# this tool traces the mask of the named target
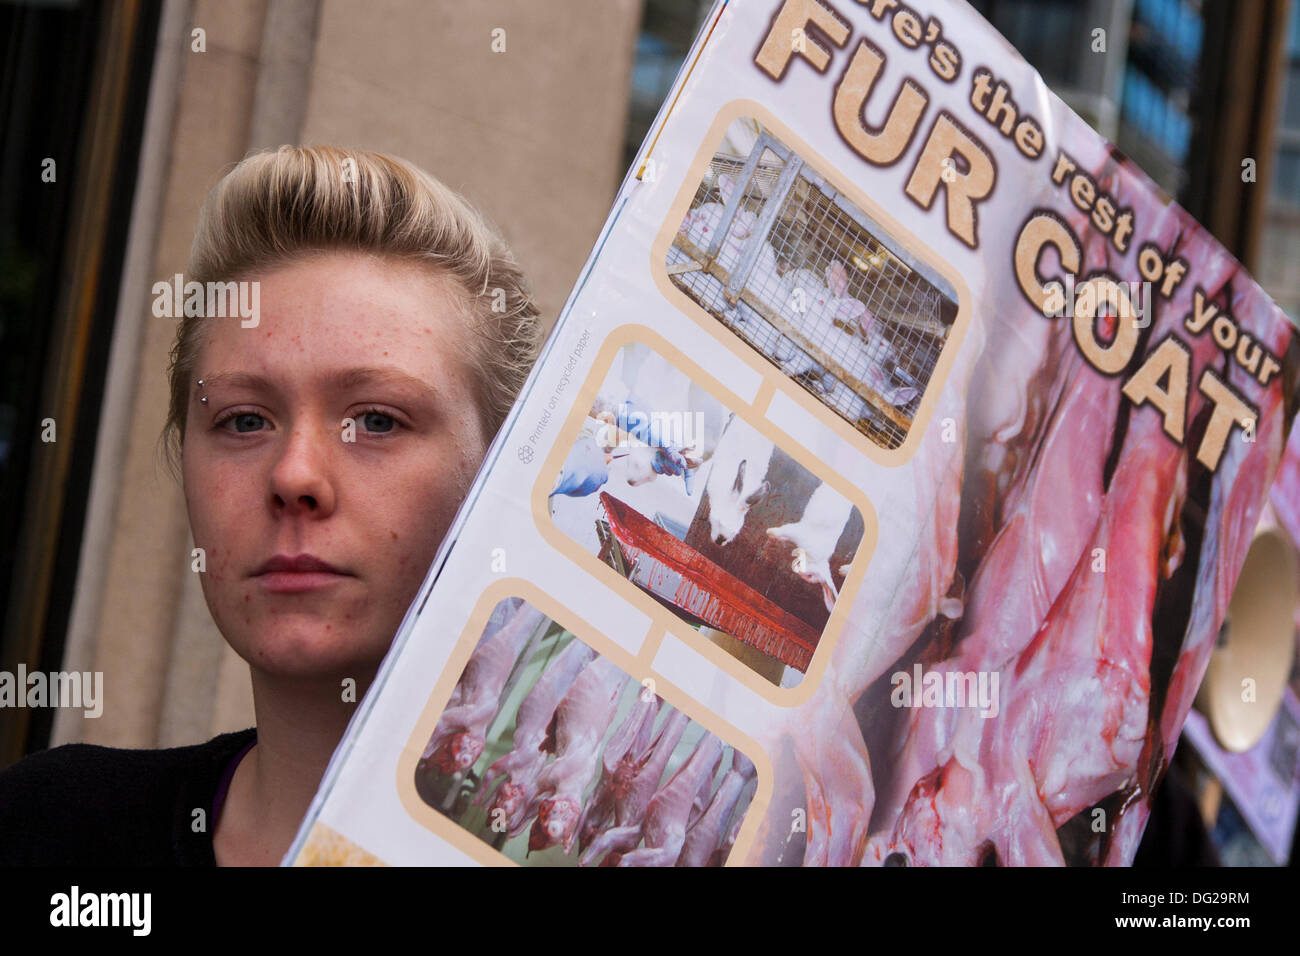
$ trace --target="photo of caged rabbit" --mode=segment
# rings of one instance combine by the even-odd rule
[[[692,626],[702,639],[722,649],[769,682],[785,688],[798,685],[811,662],[864,534],[863,518],[857,508],[657,352],[635,342],[617,352],[546,499],[551,522],[580,547]]]
[[[535,866],[721,866],[727,861],[756,788],[754,763],[656,694],[650,682],[639,682],[525,601],[511,597],[497,604],[415,768],[416,789],[423,801],[519,865]]]
[[[666,261],[668,277],[694,301],[825,406],[882,447],[895,448],[903,443],[957,314],[956,294],[949,283],[906,249],[759,122],[744,117],[731,123],[696,188],[688,209],[676,231]]]

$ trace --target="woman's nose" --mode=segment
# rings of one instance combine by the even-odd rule
[[[298,427],[290,432],[271,474],[271,504],[274,509],[290,515],[308,515],[322,517],[331,513],[335,505],[335,494],[330,468],[335,449],[331,446],[340,440],[337,434],[330,435],[317,429]]]

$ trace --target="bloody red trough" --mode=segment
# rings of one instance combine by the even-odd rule
[[[783,609],[620,500],[602,491],[600,497],[612,530],[625,556],[636,563],[636,577],[650,592],[699,619],[799,671],[806,672],[820,636],[808,623]]]

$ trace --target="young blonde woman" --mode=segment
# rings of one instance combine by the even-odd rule
[[[165,437],[180,471],[195,545],[207,553],[202,590],[221,635],[250,666],[257,727],[196,746],[163,751],[126,751],[72,744],[32,756],[0,775],[0,862],[274,865],[286,851],[355,706],[341,693],[345,678],[356,680],[357,700],[369,685],[538,350],[537,308],[513,256],[492,226],[456,193],[404,160],[359,150],[285,147],[245,158],[214,187],[200,214],[187,280],[259,282],[257,325],[235,318],[186,317],[179,325],[170,372],[171,399]],[[209,825],[195,827],[200,808]]]

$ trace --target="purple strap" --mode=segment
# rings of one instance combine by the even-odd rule
[[[230,761],[223,772],[213,803],[213,811],[210,825],[214,827],[219,817],[226,798],[229,787],[238,766],[242,759],[256,745],[256,737],[247,743]]]

